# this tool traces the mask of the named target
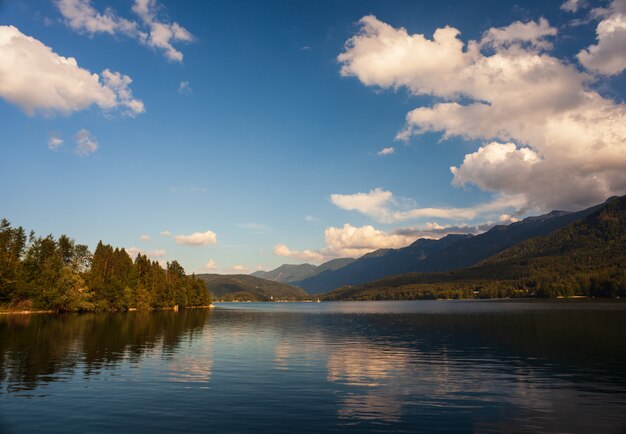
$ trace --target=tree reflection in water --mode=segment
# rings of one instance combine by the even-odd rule
[[[71,378],[80,366],[85,378],[97,375],[103,368],[110,369],[124,360],[137,365],[146,354],[160,352],[163,359],[172,359],[182,341],[189,341],[200,338],[210,312],[201,308],[177,312],[169,311],[97,314],[35,315],[6,315],[0,319],[0,381],[8,393],[33,390],[47,383]]]

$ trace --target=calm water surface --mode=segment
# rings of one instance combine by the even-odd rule
[[[286,432],[554,432],[626,433],[626,303],[570,300],[555,301],[447,301],[261,304],[242,303],[220,304],[214,310],[110,314],[0,316],[0,433]]]

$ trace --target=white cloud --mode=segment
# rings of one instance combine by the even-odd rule
[[[125,249],[129,256],[134,259],[138,254],[144,255],[151,259],[163,258],[166,254],[165,250],[161,249],[153,250],[145,250],[135,247],[131,247]]]
[[[117,72],[112,72],[108,69],[106,69],[102,72],[102,76],[105,86],[113,90],[117,97],[118,105],[128,108],[126,109],[125,114],[130,116],[134,116],[145,112],[145,108],[143,102],[133,98],[132,92],[129,87],[133,80],[129,76],[123,75]]]
[[[288,257],[308,262],[321,262],[340,257],[358,257],[378,249],[387,248],[398,248],[406,246],[416,239],[415,234],[391,233],[386,233],[377,229],[370,225],[355,227],[347,223],[342,227],[326,227],[325,232],[325,247],[317,250],[291,250],[286,244],[277,244],[274,248],[274,255],[284,257]]]
[[[168,237],[172,235],[172,233],[170,231],[166,230],[162,231],[160,233],[161,236]]]
[[[149,28],[149,33],[145,43],[152,47],[163,49],[167,58],[172,61],[177,61],[182,62],[184,55],[173,47],[172,42],[190,42],[194,39],[189,31],[175,22],[171,24],[157,20],[157,10],[158,6],[155,0],[136,0],[132,9],[142,20],[145,25]]]
[[[64,142],[62,139],[56,136],[51,136],[48,141],[48,148],[52,150],[58,150],[59,148]]]
[[[503,214],[498,217],[498,219],[499,223],[504,224],[509,224],[514,223],[519,221],[519,218],[517,218],[508,214]]]
[[[176,235],[175,238],[176,243],[180,245],[215,245],[217,242],[217,238],[216,234],[212,231],[209,230],[205,232],[198,232],[188,235]]]
[[[315,222],[319,221],[319,218],[312,215],[307,215],[304,217],[305,221],[310,222]]]
[[[496,194],[496,198],[521,200],[520,205],[539,209],[578,209],[626,192],[626,106],[603,97],[589,87],[590,77],[572,65],[547,53],[545,38],[555,32],[546,22],[514,23],[514,27],[487,30],[484,41],[469,41],[466,45],[459,37],[460,31],[451,27],[438,28],[431,39],[419,34],[410,35],[405,29],[392,27],[372,16],[362,18],[360,32],[347,41],[345,51],[338,56],[342,76],[356,76],[362,83],[387,88],[406,88],[414,95],[432,95],[437,102],[431,106],[420,107],[408,113],[406,128],[398,134],[398,139],[406,139],[427,132],[442,132],[444,139],[456,136],[469,140],[480,140],[489,144],[468,155],[462,165],[452,168],[455,185],[474,184]],[[509,177],[503,177],[502,165],[510,168]]]
[[[101,13],[94,8],[89,0],[59,0],[56,2],[59,10],[66,20],[66,22],[72,29],[92,35],[96,33],[106,33],[113,35],[120,33],[135,37],[146,37],[139,32],[136,23],[123,18],[118,17],[110,8]]]
[[[331,202],[341,209],[358,212],[374,219],[382,223],[390,223],[422,218],[438,218],[454,220],[470,220],[480,216],[487,216],[508,209],[520,209],[524,204],[523,199],[518,196],[499,196],[489,202],[463,208],[453,207],[417,207],[412,200],[404,198],[395,198],[392,192],[377,188],[367,193],[358,193],[346,195],[338,194],[331,194]]]
[[[188,81],[181,81],[179,85],[178,92],[179,94],[184,95],[189,95],[193,93],[193,91]]]
[[[580,0],[566,0],[561,4],[560,8],[565,11],[569,12],[574,13],[584,5],[584,2]]]
[[[388,207],[392,200],[392,192],[376,188],[367,193],[358,193],[345,195],[343,194],[331,194],[330,199],[333,204],[340,208],[345,210],[356,211],[369,216],[381,222],[387,222],[392,220]]]
[[[110,9],[100,12],[93,7],[90,0],[58,0],[57,5],[68,26],[78,32],[82,32],[92,35],[99,33],[106,33],[112,35],[122,34],[138,40],[142,44],[162,50],[168,60],[182,62],[184,55],[171,44],[178,42],[191,42],[194,38],[189,31],[177,23],[169,23],[159,20],[158,15],[159,6],[155,0],[135,0],[132,10],[140,18],[139,22],[120,17]]]
[[[395,150],[395,148],[393,147],[386,147],[377,152],[378,157],[379,156],[384,156],[394,154]]]
[[[320,262],[325,260],[326,257],[322,254],[318,252],[311,250],[307,250],[299,251],[291,250],[287,245],[283,244],[277,244],[274,248],[273,252],[276,256],[285,257],[289,257],[304,261]]]
[[[517,21],[505,27],[497,28],[492,28],[485,32],[481,41],[482,45],[498,48],[502,48],[509,47],[515,44],[529,44],[530,46],[544,49],[551,48],[551,44],[545,38],[551,36],[556,36],[557,32],[555,28],[550,26],[548,22],[545,18],[541,18],[539,22],[531,21],[525,23]]]
[[[75,134],[76,147],[74,153],[80,156],[87,156],[97,151],[98,147],[98,143],[95,139],[87,129],[82,129]]]
[[[22,33],[15,26],[0,26],[0,97],[17,105],[30,115],[40,112],[51,114],[56,112],[69,113],[96,105],[106,111],[121,108],[128,114],[135,115],[144,112],[143,103],[132,96],[129,86],[132,81],[128,76],[105,69],[101,76],[79,67],[75,58],[61,56],[38,40]]]
[[[365,225],[360,227],[356,227],[345,223],[343,227],[328,227],[325,231],[325,239],[326,247],[325,251],[329,256],[342,257],[356,257],[375,250],[383,248],[398,248],[406,246],[416,239],[412,236],[407,236],[399,234],[389,234],[379,230],[370,225]]]
[[[580,51],[577,56],[580,63],[590,71],[600,74],[607,75],[615,75],[620,73],[626,69],[626,0],[613,0],[608,9],[604,11],[600,12],[603,16],[596,29],[597,39],[597,44],[589,47]]]
[[[144,235],[140,235],[140,239],[143,241],[151,241],[151,236],[146,234],[142,234]]]
[[[202,267],[206,270],[213,270],[217,269],[217,265],[215,261],[212,259],[211,259]]]

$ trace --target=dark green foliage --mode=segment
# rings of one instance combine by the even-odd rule
[[[117,310],[206,306],[212,302],[203,282],[193,276],[186,276],[184,269],[176,260],[167,264],[165,271],[157,261],[150,261],[145,255],[140,255],[133,261],[124,249],[116,248],[99,242],[92,256],[87,246],[77,244],[65,234],[55,240],[52,236],[36,237],[32,232],[28,240],[22,227],[14,228],[4,218],[0,223],[0,307],[13,310],[23,310],[38,309],[68,311]]]
[[[529,296],[544,297],[590,296],[595,297],[626,297],[626,196],[609,200],[599,209],[581,221],[573,223],[546,236],[533,238],[518,244],[470,268],[439,273],[411,273],[394,276],[358,286],[345,286],[325,295],[325,300],[354,300],[464,298],[523,297]]]

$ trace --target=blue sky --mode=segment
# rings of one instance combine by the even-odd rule
[[[626,193],[626,144],[624,97],[626,90],[626,2],[544,2],[284,1],[130,1],[70,0],[30,2],[0,1],[0,116],[2,128],[0,168],[0,215],[40,234],[67,234],[93,248],[98,240],[147,252],[159,260],[179,259],[188,272],[248,272],[275,267],[283,263],[320,262],[334,257],[359,255],[381,247],[401,247],[422,236],[437,237],[454,232],[478,232],[491,226],[555,208],[576,209],[599,202],[610,195]],[[77,59],[60,73],[57,57]],[[471,55],[470,41],[476,41],[478,51]]]

